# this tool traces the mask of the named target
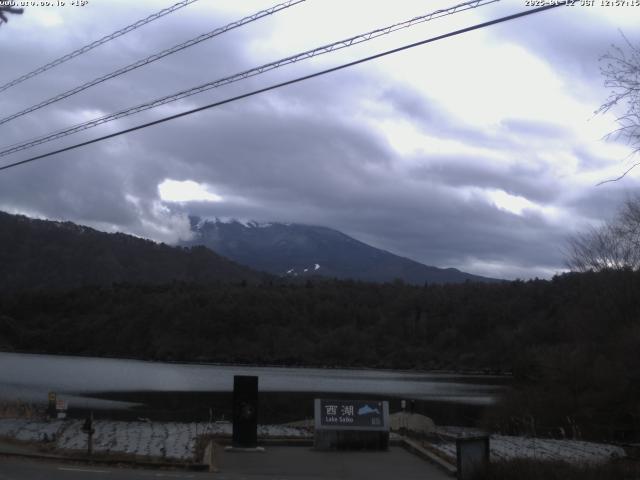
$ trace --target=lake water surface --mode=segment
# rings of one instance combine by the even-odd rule
[[[215,407],[215,413],[227,412],[234,375],[258,375],[262,411],[286,419],[288,415],[275,415],[289,409],[294,417],[310,413],[313,396],[339,396],[370,398],[384,398],[392,401],[392,407],[399,405],[400,399],[414,400],[420,407],[438,405],[440,410],[471,412],[491,404],[497,399],[507,380],[503,377],[433,373],[416,373],[399,371],[231,366],[150,362],[136,360],[7,353],[0,352],[0,398],[4,400],[19,400],[35,403],[46,403],[48,392],[53,391],[68,402],[71,410],[99,409],[122,415],[130,411],[136,414],[184,418],[196,413],[200,418]]]

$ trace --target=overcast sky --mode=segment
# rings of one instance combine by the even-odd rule
[[[0,172],[0,210],[43,218],[68,220],[108,231],[121,231],[170,243],[189,236],[187,214],[325,225],[373,245],[427,264],[502,278],[548,277],[563,270],[563,250],[568,234],[611,218],[620,202],[640,191],[640,170],[620,181],[596,187],[596,183],[618,175],[637,159],[624,143],[601,138],[616,127],[614,114],[593,116],[608,95],[599,71],[599,58],[614,44],[623,45],[620,31],[639,44],[640,7],[606,7],[563,7],[428,45],[12,169]],[[0,147],[31,138],[321,45],[463,1],[308,0],[289,9],[230,32],[0,126]],[[277,3],[261,0],[200,0],[0,94],[0,115],[4,117],[151,54]],[[65,7],[32,7],[0,28],[1,84],[169,5],[171,1],[89,0],[85,6],[74,8],[68,0]],[[479,22],[528,9],[522,0],[503,1],[427,23],[366,43],[283,68],[0,159],[4,164],[375,53]]]

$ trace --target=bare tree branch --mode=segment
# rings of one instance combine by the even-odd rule
[[[606,135],[603,139],[610,140],[625,139],[628,145],[632,146],[632,155],[640,152],[640,46],[635,45],[620,31],[622,37],[624,41],[624,49],[616,45],[611,45],[610,50],[600,58],[601,65],[600,70],[604,78],[604,86],[612,90],[607,99],[594,114],[603,114],[619,107],[625,109],[624,113],[617,114],[616,121],[620,127]],[[599,182],[597,186],[611,182],[616,182],[622,179],[638,165],[638,162],[616,178]]]
[[[8,23],[8,18],[5,13],[16,14],[23,14],[24,10],[23,8],[17,8],[5,6],[1,6],[3,7],[0,7],[0,26],[4,23]]]
[[[598,271],[608,269],[621,269],[630,268],[634,270],[640,269],[640,196],[626,201],[614,219],[600,227],[592,228],[585,232],[574,235],[568,239],[568,248],[566,254],[566,266],[574,271]]]
[[[602,181],[596,184],[596,186],[599,186],[607,183],[614,182],[621,180],[623,178],[636,167],[640,164],[640,162],[633,164],[630,168],[629,168],[622,174],[616,178]]]

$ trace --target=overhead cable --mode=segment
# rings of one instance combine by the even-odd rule
[[[93,49],[105,43],[128,33],[144,25],[160,18],[197,1],[198,0],[183,0],[171,6],[159,11],[149,16],[119,30],[101,38],[74,51],[56,59],[46,64],[5,84],[0,87],[0,92],[8,89],[24,81],[44,72]]]
[[[472,0],[448,8],[442,9],[401,22],[306,51],[238,73],[169,95],[101,117],[24,142],[5,147],[0,152],[1,157],[51,141],[109,122],[188,97],[215,88],[242,80],[303,60],[368,41],[381,36],[431,20],[497,2],[498,0]]]
[[[163,118],[76,144],[9,164],[0,167],[0,171],[45,158],[132,132],[212,108],[216,107],[303,81],[347,68],[416,47],[469,32],[555,8],[561,6],[565,6],[567,2],[559,2],[503,17],[447,33],[370,56],[334,67],[255,90],[250,92],[239,95]]]
[[[101,76],[74,88],[4,118],[0,119],[0,125],[76,94],[96,85],[156,61],[219,35],[290,7],[303,2],[307,0],[289,0],[285,2],[260,11],[224,26],[211,31],[137,61],[108,74]]]

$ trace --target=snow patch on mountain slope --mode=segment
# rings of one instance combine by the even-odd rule
[[[259,222],[255,220],[246,219],[231,217],[224,217],[226,216],[219,217],[208,217],[200,218],[198,222],[195,226],[196,229],[201,229],[205,225],[209,223],[212,224],[238,224],[243,226],[246,228],[268,228],[277,224],[270,222]]]

